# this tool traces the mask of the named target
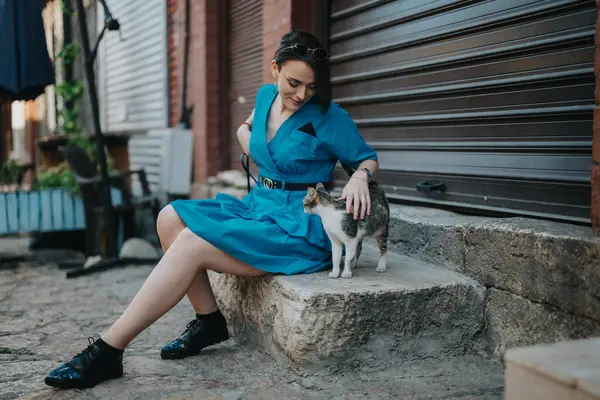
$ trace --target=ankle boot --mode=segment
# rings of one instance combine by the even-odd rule
[[[122,355],[123,351],[112,347],[100,339],[96,340],[89,338],[89,346],[66,363],[56,369],[51,371],[45,378],[45,383],[50,386],[61,388],[76,388],[80,389],[93,387],[99,383],[109,379],[113,379],[121,377],[123,373]]]
[[[186,329],[179,338],[171,342],[162,348],[161,353],[161,358],[166,359],[181,359],[190,356],[197,355],[203,348],[220,343],[229,339],[229,335],[226,320],[219,311],[215,316],[209,319],[203,319],[197,318],[191,321],[187,324]]]

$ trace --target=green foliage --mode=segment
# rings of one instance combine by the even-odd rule
[[[65,1],[62,5],[62,11],[65,16],[71,17],[74,15],[76,15],[76,12],[70,8],[69,7],[67,4],[69,1]]]
[[[89,138],[84,132],[81,126],[80,109],[81,99],[84,93],[85,87],[84,81],[79,80],[74,81],[65,81],[56,86],[56,93],[63,101],[63,108],[59,112],[60,120],[59,124],[61,133],[68,137],[68,144],[83,148],[89,155],[93,162],[97,164],[95,146],[90,142]],[[63,162],[57,166],[48,168],[44,168],[39,171],[35,187],[39,189],[56,188],[63,188],[72,194],[76,194],[80,190],[74,176],[67,163]],[[64,65],[69,65],[73,64],[79,55],[80,49],[76,43],[66,43],[57,56],[57,58],[61,59]],[[63,13],[68,16],[74,15],[74,12],[63,1]],[[107,156],[107,162],[109,170],[113,170],[113,161]]]
[[[0,184],[11,184],[16,183],[19,176],[22,171],[22,166],[15,160],[12,159],[5,162],[0,169]]]
[[[62,188],[66,190],[69,194],[74,195],[78,193],[79,187],[74,176],[72,171],[68,166],[66,162],[63,162],[56,166],[43,169],[39,171],[37,180],[34,186],[35,189],[39,189]]]
[[[75,43],[67,43],[63,48],[57,55],[58,58],[63,60],[65,65],[70,65],[74,62],[77,57],[79,53],[79,46]]]
[[[57,94],[63,98],[63,100],[69,102],[78,100],[83,94],[84,88],[84,83],[81,81],[76,81],[74,82],[66,82],[62,83],[56,87]]]

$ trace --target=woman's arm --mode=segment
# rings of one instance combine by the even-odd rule
[[[241,124],[237,131],[237,137],[240,144],[245,154],[249,155],[250,157],[249,144],[251,132],[251,127],[253,123],[254,116],[255,110],[253,110],[250,116],[244,121],[250,125],[249,127],[247,124]]]
[[[370,178],[369,177],[365,171],[364,171],[360,169],[365,168],[370,171],[372,175],[374,175],[378,169],[378,162],[374,160],[364,160],[358,167],[356,171],[353,175],[354,176],[359,176],[363,178],[368,180]]]
[[[346,210],[348,214],[353,213],[354,219],[358,218],[363,219],[366,215],[370,215],[371,206],[371,202],[368,185],[369,179],[369,175],[361,168],[367,168],[373,175],[378,169],[378,162],[374,160],[364,160],[360,164],[347,183],[343,190],[342,196],[338,199],[342,200],[346,200]]]

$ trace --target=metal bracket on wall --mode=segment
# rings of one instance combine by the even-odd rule
[[[434,182],[424,181],[416,184],[416,189],[420,192],[429,193],[440,194],[444,192],[445,190],[445,185],[441,182]]]

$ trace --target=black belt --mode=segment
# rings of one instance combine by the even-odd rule
[[[260,181],[265,188],[270,189],[282,189],[292,191],[306,190],[310,187],[316,187],[317,183],[302,183],[278,181],[265,177],[260,176]],[[323,182],[324,188],[329,189],[333,187],[333,182]]]

